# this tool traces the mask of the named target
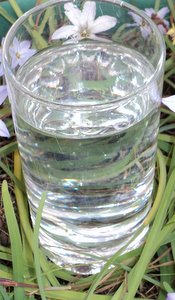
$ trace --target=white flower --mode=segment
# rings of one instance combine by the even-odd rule
[[[148,16],[153,20],[158,27],[160,31],[165,35],[169,28],[169,22],[165,19],[164,18],[169,12],[169,11],[168,7],[164,7],[162,8],[157,12],[152,8],[146,8],[145,11]]]
[[[162,99],[162,103],[166,106],[172,111],[175,112],[175,95],[173,95]]]
[[[24,64],[28,59],[36,53],[36,50],[34,49],[30,49],[31,43],[29,40],[25,40],[20,42],[16,37],[15,37],[13,41],[13,46],[11,46],[9,50],[12,60],[11,67],[14,68],[18,65],[20,66]]]
[[[84,39],[88,39],[104,41],[108,41],[107,39],[96,36],[98,33],[106,31],[115,26],[118,20],[114,17],[105,15],[101,16],[96,19],[95,20],[96,12],[96,3],[93,1],[86,1],[83,7],[82,11],[78,8],[72,3],[68,3],[64,4],[65,14],[70,21],[73,25],[65,25],[58,29],[53,33],[52,38],[53,40],[58,39],[62,39],[66,38],[67,39],[70,37],[74,39],[75,41]]]
[[[3,137],[8,137],[9,139],[10,135],[10,134],[4,122],[0,119],[0,136]]]
[[[145,40],[147,39],[151,32],[151,29],[147,22],[141,17],[138,15],[132,12],[127,13],[132,17],[135,23],[131,24],[128,24],[129,27],[139,27],[140,30],[142,35]]]

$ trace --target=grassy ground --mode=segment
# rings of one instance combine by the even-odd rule
[[[99,274],[90,276],[84,276],[74,275],[47,260],[38,245],[38,233],[44,199],[44,195],[41,201],[34,230],[31,226],[26,196],[21,169],[21,164],[14,132],[9,102],[5,101],[0,110],[0,116],[5,122],[11,134],[10,139],[0,138],[0,178],[2,194],[0,202],[0,299],[11,300],[33,299],[88,300],[152,299],[165,300],[167,292],[175,290],[175,175],[175,113],[163,106],[161,108],[161,116],[158,143],[154,198],[154,205],[143,226],[150,224],[150,231],[144,246],[124,255],[119,251],[109,260]],[[167,48],[167,58],[165,67],[164,86],[164,96],[174,95],[175,81],[175,47],[169,37],[165,36]],[[174,23],[175,12],[172,1],[168,1],[171,12],[170,21]],[[127,262],[132,260],[136,261],[132,268]],[[156,1],[157,9],[161,1]],[[114,268],[108,268],[113,264]]]

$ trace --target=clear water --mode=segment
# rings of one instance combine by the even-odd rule
[[[28,96],[18,98],[19,102],[14,117],[28,195],[32,219],[34,223],[39,202],[43,191],[47,191],[47,197],[43,213],[40,231],[40,242],[49,257],[58,264],[79,273],[87,274],[98,272],[106,260],[129,241],[140,227],[150,208],[153,184],[156,144],[156,139],[159,121],[159,110],[153,86],[141,91],[135,96],[135,91],[148,82],[153,72],[152,66],[139,54],[120,46],[103,44],[96,46],[89,43],[80,45],[49,49],[40,53],[28,61],[18,72],[18,77],[23,84],[38,97],[47,100],[36,102]],[[147,232],[147,228],[125,249],[129,251],[142,243]],[[128,100],[127,95],[132,95]]]

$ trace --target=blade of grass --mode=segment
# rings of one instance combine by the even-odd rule
[[[45,192],[43,192],[39,205],[37,212],[34,229],[34,238],[33,243],[34,255],[35,267],[37,279],[38,284],[40,293],[42,300],[46,300],[45,292],[44,291],[44,287],[43,283],[41,270],[40,266],[39,251],[39,233],[41,218],[44,205],[47,193]]]
[[[9,0],[9,2],[17,16],[18,17],[22,16],[23,14],[23,13],[17,2],[14,0]]]
[[[175,21],[175,11],[174,2],[171,0],[167,0],[167,2],[169,6],[174,19]]]
[[[166,142],[173,143],[174,145],[175,141],[175,136],[170,135],[166,134],[159,134],[158,137],[158,139]]]
[[[173,82],[169,79],[165,78],[164,81],[170,85],[171,87],[175,89],[175,85],[174,82]]]
[[[167,59],[165,63],[165,69],[164,67],[165,71],[166,71],[170,70],[170,68],[171,70],[174,65],[174,58],[171,57]]]
[[[161,110],[164,114],[165,113],[169,115],[163,118],[161,118],[160,123],[160,129],[161,127],[162,126],[167,124],[171,124],[174,120],[174,113],[170,114],[169,113],[168,111],[162,108]]]
[[[3,252],[11,254],[11,249],[8,247],[7,247],[0,245],[0,251]]]
[[[7,300],[11,300],[11,299],[8,295],[5,290],[1,285],[0,287],[0,292],[1,298],[0,299]],[[3,298],[2,299],[2,297],[3,297]]]
[[[175,270],[174,271],[174,266],[170,265],[171,266],[164,266],[164,265],[159,268],[160,272],[161,285],[162,283],[162,286],[165,281],[167,283],[165,284],[171,285],[173,283],[174,279],[174,274],[173,276],[170,274],[173,274]],[[161,262],[159,263],[164,263],[170,261],[172,258],[170,253],[169,253],[159,261]],[[165,251],[167,250],[167,246],[163,246],[159,248],[157,253],[158,253],[159,256]],[[162,298],[161,297],[161,293],[165,298],[166,294],[166,291],[163,291],[161,288],[158,299]]]
[[[13,280],[23,282],[24,280],[24,263],[22,253],[22,245],[20,233],[13,207],[12,203],[8,189],[7,181],[3,181],[2,188],[2,195],[7,224],[10,237],[11,245],[12,256],[13,270]],[[25,296],[24,290],[21,288],[15,287],[14,292],[15,300],[24,299],[26,299]]]
[[[169,130],[171,130],[175,129],[175,124],[168,124],[163,126],[159,129],[159,131],[160,133],[165,132]]]
[[[169,154],[169,153],[171,149],[171,144],[167,142],[161,141],[159,139],[158,144],[158,148],[162,151],[167,154]]]
[[[143,229],[143,227],[139,229],[135,234],[129,241],[129,242],[118,251],[108,260],[99,274],[97,274],[87,294],[87,295],[84,300],[91,300],[92,297],[95,290],[100,283],[100,282],[102,279],[107,273],[109,268],[115,262],[116,264],[117,259],[124,251],[131,242],[140,234]]]
[[[49,300],[53,299],[60,300],[84,300],[86,295],[86,293],[84,292],[68,291],[55,290],[51,291],[45,291],[46,295],[49,299]],[[103,295],[93,294],[90,300],[109,300],[113,299],[111,297],[113,296],[109,295]],[[136,297],[129,300],[143,300],[143,298]],[[144,300],[152,300],[154,299],[148,298],[144,298]]]
[[[166,215],[169,205],[171,203],[172,195],[173,191],[174,193],[175,177],[175,168],[172,172],[167,184],[166,188],[162,197],[161,202],[154,221],[147,238],[147,240],[144,247],[141,255],[138,261],[134,267],[131,271],[128,276],[128,293],[124,298],[125,300],[129,300],[133,298],[136,292],[143,277],[147,267],[152,257],[155,253],[160,245],[157,243],[158,239],[160,244],[160,235],[160,234],[162,226],[166,217]],[[122,293],[125,287],[125,283],[123,283],[116,293],[114,295],[111,300],[116,300],[121,299]]]
[[[17,150],[17,142],[15,141],[16,142],[12,142],[0,148],[0,157],[4,157],[13,152],[16,150]]]
[[[45,291],[46,296],[51,300],[51,299],[62,300],[84,300],[86,295],[86,293],[85,292],[67,291],[55,290],[51,290],[53,291]],[[92,295],[91,300],[111,300],[111,296],[109,295],[94,295],[96,294]]]
[[[166,44],[169,49],[173,52],[175,52],[175,47],[171,41],[168,37],[168,36],[165,35],[165,38],[164,36]],[[167,79],[167,76],[164,78]]]
[[[24,185],[23,185],[13,173],[7,166],[7,165],[0,160],[0,166],[3,170],[11,179],[15,184],[15,185],[19,187],[20,190],[25,191]]]
[[[175,117],[175,112],[174,112],[169,109],[165,107],[161,107],[161,112],[166,114],[169,115],[170,115]],[[174,62],[173,65],[174,67]],[[172,121],[173,121],[173,120],[172,119]]]
[[[157,161],[159,169],[159,181],[156,196],[152,207],[149,213],[144,222],[145,225],[147,225],[151,223],[158,209],[164,192],[166,185],[166,166],[165,162],[164,157],[161,151],[158,148],[157,153]]]
[[[48,8],[45,13],[39,26],[38,27],[38,31],[41,35],[43,32],[45,27],[48,22],[49,18],[53,13],[53,8]]]
[[[12,24],[15,22],[15,19],[10,16],[5,9],[3,9],[0,5],[0,15],[4,18],[9,22]]]
[[[6,271],[5,271],[1,269],[0,272],[0,278],[12,279],[13,273],[12,275],[12,270],[8,271],[10,270]],[[1,265],[0,265],[1,268],[3,266]]]
[[[42,49],[48,46],[47,42],[44,39],[40,34],[39,32],[35,30],[35,24],[32,20],[31,18],[27,19],[30,20],[30,25],[32,26],[25,25],[27,30],[31,35],[33,38],[35,42],[35,43],[39,49]],[[16,1],[14,0],[9,0],[9,2],[17,16],[19,17],[23,15],[23,13],[20,7]]]
[[[172,253],[173,257],[175,263],[175,240],[174,240],[172,241],[171,242]]]
[[[0,258],[1,260],[12,261],[12,259],[11,255],[6,253],[0,252]]]
[[[165,78],[167,79],[168,78],[175,74],[175,69],[174,68],[172,69],[165,74],[164,77]],[[175,48],[174,49],[175,51]]]
[[[33,233],[29,220],[29,213],[27,207],[26,198],[25,198],[23,193],[19,190],[17,186],[15,186],[15,193],[20,220],[20,223],[23,229],[31,250],[33,251],[33,242],[32,244],[33,238]],[[41,251],[40,252],[40,263],[43,270],[47,275],[47,277],[50,283],[55,286],[59,285],[59,283],[53,273],[47,272],[50,269],[45,257]],[[14,173],[18,179],[18,180],[22,180],[21,162],[20,157],[18,151],[15,151],[14,156]]]
[[[168,176],[169,177],[172,171],[175,167],[175,145],[174,145],[172,153],[171,161],[169,169]]]
[[[155,0],[155,3],[154,8],[156,12],[160,9],[161,0]]]
[[[162,287],[161,283],[157,280],[156,280],[150,276],[148,275],[144,275],[143,278],[144,280],[149,282],[158,287]],[[129,272],[133,269],[132,268],[123,264],[120,264],[123,269],[124,270],[128,272]]]

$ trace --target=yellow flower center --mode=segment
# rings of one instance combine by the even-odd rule
[[[18,52],[16,52],[16,56],[18,60],[20,57],[20,53]]]
[[[81,31],[81,37],[84,38],[88,38],[90,36],[90,32],[89,32],[88,28],[83,28]]]
[[[171,35],[170,36],[172,39],[174,46],[175,44],[175,25],[173,24],[172,23],[172,27],[168,30],[167,35]]]

